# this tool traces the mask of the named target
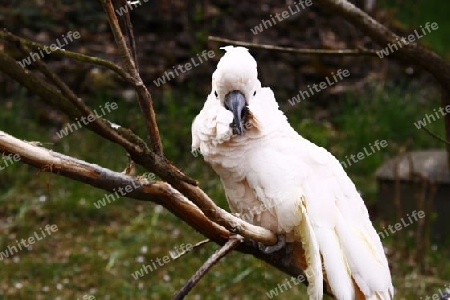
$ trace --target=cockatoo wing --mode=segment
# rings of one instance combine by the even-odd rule
[[[255,142],[255,148],[250,149],[246,157],[247,181],[259,199],[267,205],[274,203],[280,232],[290,232],[297,229],[301,220],[306,217],[311,224],[309,237],[314,236],[323,258],[328,281],[333,292],[338,299],[354,299],[355,295],[352,279],[353,278],[362,292],[367,296],[386,291],[392,292],[390,273],[381,242],[370,221],[367,210],[356,188],[336,158],[326,150],[313,144],[288,129],[274,132],[262,141]],[[300,212],[295,208],[303,206],[306,208]],[[307,237],[304,227],[302,238]],[[380,299],[390,299],[388,294]],[[304,205],[300,202],[304,198]]]
[[[381,242],[370,221],[366,207],[356,188],[339,163],[329,152],[307,141],[308,155],[302,158],[310,161],[310,165],[315,166],[313,171],[303,183],[306,196],[307,207],[324,261],[327,278],[334,293],[338,299],[353,299],[354,295],[350,294],[347,288],[351,283],[351,278],[355,280],[359,288],[367,297],[377,294],[385,293],[381,299],[390,299],[389,293],[394,294],[388,265]]]

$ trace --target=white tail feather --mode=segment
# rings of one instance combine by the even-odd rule
[[[305,272],[308,282],[307,292],[311,300],[321,300],[323,297],[323,278],[321,258],[319,248],[316,237],[307,213],[303,196],[302,198],[301,211],[302,219],[299,226],[295,231],[301,238],[303,248],[305,252],[306,261],[308,266]]]
[[[349,265],[348,265],[343,253],[341,244],[335,231],[327,228],[319,228],[315,227],[315,232],[323,259],[328,282],[335,297],[340,300],[351,300],[355,298],[355,291],[351,277]]]
[[[393,294],[390,272],[386,263],[384,263],[382,255],[376,251],[372,245],[378,241],[368,240],[368,235],[356,228],[352,228],[341,216],[339,216],[336,228],[337,233],[343,247],[344,254],[347,259],[351,272],[352,276],[360,289],[367,298],[377,295],[382,300],[392,299],[389,294]]]

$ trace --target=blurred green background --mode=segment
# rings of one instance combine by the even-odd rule
[[[20,162],[0,171],[0,252],[17,244],[16,240],[29,237],[47,224],[57,224],[58,231],[30,248],[0,261],[0,299],[81,299],[92,296],[98,299],[169,299],[219,246],[208,244],[135,280],[131,274],[182,244],[194,244],[204,238],[160,206],[123,198],[98,210],[94,205],[106,192],[54,175],[46,174]],[[190,126],[195,115],[199,112],[210,89],[210,78],[221,55],[220,44],[206,42],[209,34],[238,40],[304,48],[354,48],[358,46],[380,49],[349,24],[315,6],[256,35],[249,30],[271,14],[284,10],[293,3],[280,1],[255,4],[224,1],[157,1],[144,3],[131,13],[136,34],[138,54],[142,76],[153,96],[166,156],[186,173],[199,181],[201,186],[221,207],[228,208],[219,179],[200,157],[193,157],[190,151]],[[416,128],[413,123],[440,106],[439,91],[432,77],[410,65],[376,57],[309,57],[250,49],[257,61],[262,84],[273,89],[282,110],[286,113],[291,124],[301,135],[328,149],[341,161],[348,154],[355,154],[376,140],[386,140],[389,146],[346,169],[367,202],[377,231],[385,224],[375,210],[376,186],[374,172],[383,161],[405,150],[443,148],[443,144]],[[0,74],[0,129],[21,139],[42,142],[47,148],[121,172],[127,165],[126,153],[120,148],[100,138],[83,128],[61,139],[55,133],[72,121],[65,116],[49,107],[4,75]],[[81,38],[66,47],[71,50],[119,61],[109,28],[100,4],[95,1],[0,1],[0,26],[14,33],[48,45],[70,30],[80,32]],[[107,115],[108,119],[146,137],[139,108],[128,87],[108,71],[90,66],[54,58],[50,56],[42,58],[94,109],[107,102],[117,102],[119,108]],[[267,293],[289,277],[248,255],[232,253],[208,273],[189,295],[187,299],[268,299]],[[389,258],[398,299],[418,299],[435,293],[450,283],[449,250],[443,245],[433,245],[426,257],[426,270],[420,270],[411,255],[415,246],[392,235],[383,240]],[[449,59],[450,3],[436,0],[427,1],[377,0],[373,16],[403,36],[427,22],[438,22],[439,28],[419,41]],[[309,84],[319,82],[336,70],[348,68],[352,78],[294,106],[289,105],[288,100]],[[205,49],[215,51],[215,58],[159,87],[152,82],[175,64],[187,62]],[[298,286],[280,294],[276,299],[307,299],[305,286]],[[443,120],[430,124],[427,128],[443,137]],[[0,46],[14,54],[14,46],[0,42]],[[147,172],[138,168],[138,175]]]

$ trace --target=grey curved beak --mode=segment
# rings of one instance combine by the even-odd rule
[[[242,121],[245,116],[245,111],[247,103],[244,94],[238,91],[232,91],[225,96],[225,107],[232,112],[234,117],[233,119],[233,123],[231,124],[233,129],[238,135],[242,135],[244,130],[243,128]]]

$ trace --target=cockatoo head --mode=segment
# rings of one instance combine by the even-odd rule
[[[244,129],[243,125],[248,120],[250,112],[248,107],[262,86],[257,77],[257,64],[255,60],[245,47],[241,47],[228,46],[220,48],[226,51],[225,55],[221,58],[212,77],[212,89],[211,93],[216,97],[225,108],[233,113],[233,122],[231,125],[235,133],[239,135],[243,135]]]

